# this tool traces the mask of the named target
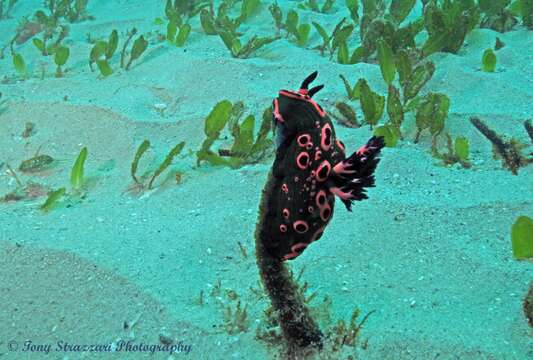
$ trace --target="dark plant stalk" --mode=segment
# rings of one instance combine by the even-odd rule
[[[524,126],[530,138],[532,143],[533,143],[533,126],[530,121],[531,120],[527,120],[524,122]]]
[[[531,328],[532,327],[533,329],[533,281],[531,284],[530,282],[529,290],[526,295],[523,302],[523,306],[524,314]]]
[[[312,346],[310,347],[322,348],[322,333],[316,323],[310,315],[298,288],[285,264],[279,259],[272,257],[266,247],[266,243],[272,241],[269,223],[272,217],[270,204],[272,200],[270,196],[272,189],[282,186],[270,172],[263,192],[259,210],[259,216],[256,228],[255,238],[256,242],[256,256],[262,282],[278,315],[281,328],[284,337],[288,343],[290,350]]]
[[[517,175],[520,166],[526,165],[524,160],[515,146],[517,145],[510,142],[504,142],[501,137],[501,136],[491,129],[478,118],[476,117],[471,117],[470,120],[473,125],[492,143],[496,152],[501,156],[503,160],[505,165],[509,168],[514,175]]]
[[[125,55],[127,47],[129,44],[129,43],[133,37],[137,32],[137,30],[135,28],[128,32],[127,36],[128,36],[126,40],[122,49],[120,60],[120,64],[121,68],[124,68],[125,66]]]
[[[478,118],[476,117],[471,117],[470,120],[473,125],[495,146],[496,146],[499,152],[503,155],[507,150],[506,145],[501,138],[496,132],[491,129]]]
[[[69,27],[67,26],[60,25],[61,30],[55,43],[53,44],[57,47],[59,46],[64,39],[68,36],[69,32]],[[46,50],[46,45],[45,48]],[[45,41],[46,43],[46,40]]]
[[[421,131],[422,130],[418,129],[415,136],[414,141],[413,141],[415,144],[418,143],[421,135]]]

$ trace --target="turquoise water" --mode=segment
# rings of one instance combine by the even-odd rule
[[[0,147],[0,359],[132,359],[143,358],[180,359],[533,359],[533,333],[524,312],[524,302],[533,277],[531,261],[517,260],[512,251],[511,228],[519,216],[533,216],[532,140],[524,121],[531,119],[533,98],[533,39],[527,1],[502,2],[439,2],[405,1],[368,2],[331,2],[280,1],[281,25],[275,23],[273,1],[237,1],[169,5],[164,1],[99,1],[54,3],[30,0],[4,1],[0,18]],[[296,136],[307,132],[316,143],[324,137],[311,126],[291,133],[291,123],[317,115],[319,130],[329,120],[348,157],[375,135],[385,135],[386,147],[380,151],[374,186],[366,188],[368,199],[353,202],[351,213],[337,197],[333,216],[324,223],[315,212],[300,218],[299,208],[309,205],[296,191],[311,192],[293,178],[318,167],[315,147],[306,170],[298,170],[293,161]],[[329,221],[322,237],[283,265],[292,271],[298,294],[322,333],[322,349],[290,347],[299,340],[282,333],[257,266],[255,229],[275,229],[264,243],[269,246],[280,238],[283,245],[269,250],[282,258],[297,241],[309,243],[311,231]],[[274,217],[261,221],[260,201],[275,159],[286,155],[288,160],[276,169],[289,173],[289,239],[278,232],[285,205],[269,208]],[[303,80],[316,70],[319,74],[310,86],[325,85],[312,98],[327,113],[323,118],[308,99],[290,99],[307,108],[280,108],[285,126],[272,119],[272,100],[285,101],[280,89],[298,90]],[[340,181],[332,170],[327,182],[317,184],[333,202],[333,181]],[[342,161],[338,146],[321,153],[334,166]],[[482,133],[483,124],[507,144],[493,149],[494,136]],[[293,216],[306,221],[309,230],[297,235]],[[285,199],[280,187],[267,195]],[[281,304],[288,304],[287,291],[281,291]],[[533,231],[525,230],[525,241],[532,242]],[[350,320],[355,310],[360,311],[351,328]]]

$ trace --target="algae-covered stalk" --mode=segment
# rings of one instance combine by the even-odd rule
[[[471,117],[470,120],[473,125],[493,144],[494,153],[498,155],[502,160],[504,167],[510,169],[514,175],[517,175],[520,167],[533,163],[533,157],[523,155],[523,145],[514,138],[507,140],[498,134],[479,119],[475,117]],[[524,124],[525,128],[532,140],[533,140],[533,127],[527,120]]]

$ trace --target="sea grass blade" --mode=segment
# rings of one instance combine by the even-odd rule
[[[83,184],[84,170],[84,165],[87,155],[87,149],[85,146],[80,152],[77,158],[71,171],[71,176],[70,178],[72,187],[75,189],[81,188]]]
[[[51,192],[48,195],[48,197],[43,205],[41,205],[40,209],[45,212],[46,212],[50,211],[57,202],[65,193],[66,189],[63,187]]]
[[[136,175],[136,172],[138,167],[138,163],[143,155],[150,146],[150,142],[148,140],[144,140],[138,148],[135,155],[134,159],[131,165],[131,175],[136,184],[140,184],[140,183]]]
[[[171,163],[175,156],[177,156],[182,150],[185,144],[185,142],[181,142],[172,149],[168,154],[165,159],[161,164],[152,177],[148,185],[148,188],[151,189],[154,181]]]

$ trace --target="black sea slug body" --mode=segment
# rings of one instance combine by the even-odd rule
[[[332,122],[322,108],[311,97],[324,86],[317,86],[308,90],[309,84],[318,76],[315,72],[306,78],[297,92],[282,89],[273,103],[273,114],[278,148],[271,175],[275,178],[275,185],[270,195],[269,213],[272,217],[268,223],[270,227],[271,240],[266,246],[272,255],[286,260],[295,258],[311,243],[319,239],[333,214],[335,195],[344,203],[347,209],[351,211],[351,202],[367,198],[364,188],[375,186],[373,173],[379,161],[377,157],[384,144],[383,138],[372,137],[366,144],[346,159],[344,144],[336,137]]]
[[[263,191],[255,237],[257,262],[262,280],[278,316],[281,329],[290,351],[298,349],[323,348],[323,334],[305,306],[305,302],[284,261],[296,258],[311,243],[319,239],[332,217],[336,195],[351,210],[352,201],[366,199],[365,188],[374,186],[374,171],[379,161],[378,156],[384,144],[382,137],[372,137],[367,143],[350,156],[346,158],[344,144],[336,138],[333,124],[323,109],[311,98],[324,86],[317,86],[309,89],[309,84],[318,76],[316,72],[306,78],[298,91],[281,90],[273,103],[273,117],[277,148],[276,157]]]

